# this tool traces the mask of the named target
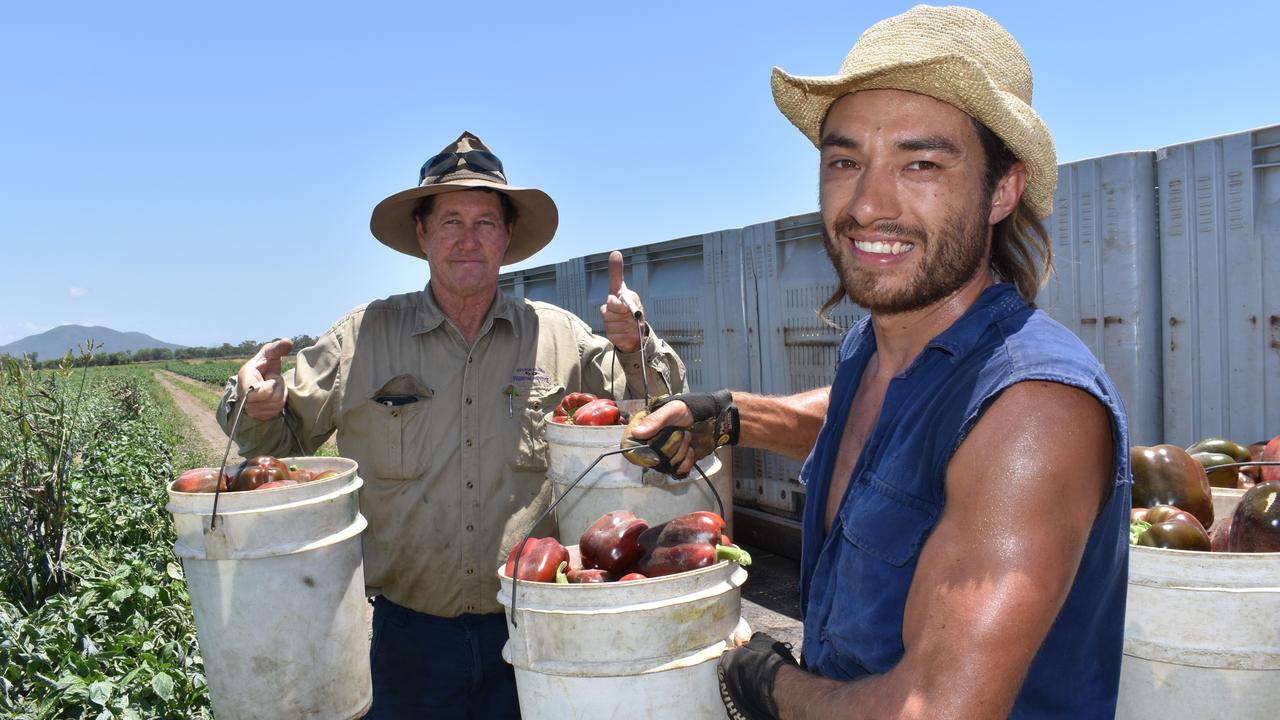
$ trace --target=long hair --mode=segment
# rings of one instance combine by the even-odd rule
[[[1042,221],[1032,212],[1023,198],[1011,214],[994,226],[992,235],[991,268],[997,278],[1012,283],[1023,299],[1032,306],[1040,289],[1048,279],[1052,270],[1052,240]],[[984,205],[989,204],[996,185],[1017,159],[1004,143],[996,134],[976,120],[971,120],[983,146],[986,168],[984,183]]]
[[[1050,236],[1043,223],[1028,206],[1024,197],[1012,213],[994,226],[992,231],[991,270],[997,279],[1013,284],[1022,298],[1032,307],[1039,290],[1048,279],[1052,270],[1052,244]],[[1018,159],[992,130],[970,118],[982,144],[986,169],[984,177],[984,207],[989,204],[996,186]],[[847,295],[841,281],[837,280],[839,285],[818,311],[819,318],[829,325],[837,327],[826,314],[838,305]]]

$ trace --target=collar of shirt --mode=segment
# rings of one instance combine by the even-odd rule
[[[907,377],[918,367],[929,350],[935,350],[946,354],[953,365],[969,353],[993,323],[1019,310],[1025,306],[1013,285],[1009,283],[997,283],[985,289],[971,307],[949,327],[929,341],[921,353],[900,376]],[[848,359],[855,351],[868,356],[876,350],[875,336],[868,316],[854,328],[846,344],[842,359]]]
[[[414,335],[430,332],[437,328],[446,320],[446,316],[435,300],[429,282],[421,294],[420,304],[417,309],[413,331]],[[495,294],[482,326],[487,331],[494,319],[499,318],[504,319],[514,326],[516,319],[517,306],[514,302],[498,289]]]

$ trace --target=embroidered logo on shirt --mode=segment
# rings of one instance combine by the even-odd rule
[[[535,367],[531,368],[516,368],[512,376],[512,382],[517,385],[528,387],[553,384],[551,378],[547,372],[541,368]]]

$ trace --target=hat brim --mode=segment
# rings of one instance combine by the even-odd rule
[[[374,208],[370,223],[371,233],[382,243],[400,252],[419,258],[427,259],[417,240],[415,224],[412,214],[415,205],[420,198],[459,190],[485,189],[504,194],[511,199],[517,210],[517,219],[512,230],[510,243],[502,261],[504,266],[528,259],[548,244],[552,239],[558,226],[558,211],[554,202],[547,194],[538,189],[514,187],[477,179],[460,179],[449,182],[416,187],[389,196]]]
[[[781,112],[817,146],[821,144],[821,126],[832,103],[844,95],[870,89],[895,89],[925,95],[947,103],[968,114],[1000,137],[1027,169],[1028,179],[1023,198],[1033,213],[1040,219],[1050,216],[1057,179],[1056,153],[1051,135],[1038,114],[1018,97],[997,87],[979,65],[961,56],[949,55],[919,61],[895,62],[870,66],[849,74],[809,77],[789,75],[778,67],[773,69],[771,84],[775,102]]]

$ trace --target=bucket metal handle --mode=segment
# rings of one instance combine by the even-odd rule
[[[224,452],[224,456],[217,469],[220,474],[224,472],[232,443],[234,439],[236,430],[245,406],[248,394],[258,389],[259,384],[252,384],[247,389],[244,396],[239,399],[236,412],[228,436],[228,440]],[[217,511],[221,488],[221,476],[215,483],[214,501],[209,527],[210,531],[216,529]]]
[[[534,531],[541,523],[581,480],[603,459],[608,456],[622,453],[626,449],[618,448],[600,454],[566,487],[565,491],[548,506],[534,521],[519,544],[514,548],[515,556],[511,578],[512,583],[511,602],[509,618],[513,627],[518,627],[515,617],[518,579],[523,549]]]

